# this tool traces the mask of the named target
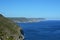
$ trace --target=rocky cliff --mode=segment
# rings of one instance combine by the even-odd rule
[[[22,33],[22,29],[12,21],[11,20],[6,18],[0,14],[0,40],[23,40],[24,38]]]

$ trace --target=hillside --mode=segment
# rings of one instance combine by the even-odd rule
[[[22,32],[21,34],[22,29],[12,21],[6,18],[0,14],[0,40],[23,40],[23,39]]]

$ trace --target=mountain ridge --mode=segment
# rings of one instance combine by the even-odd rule
[[[45,18],[31,18],[19,17],[12,18],[14,17],[10,18],[9,19],[15,22],[22,23],[33,22],[39,22],[45,20]]]

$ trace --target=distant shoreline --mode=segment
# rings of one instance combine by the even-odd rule
[[[22,17],[18,18],[8,18],[14,22],[19,23],[27,23],[38,22],[45,20],[45,18],[29,18]]]

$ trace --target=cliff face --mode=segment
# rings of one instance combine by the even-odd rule
[[[23,40],[23,36],[21,32],[22,32],[22,29],[17,25],[10,20],[6,18],[0,14],[0,40]]]

